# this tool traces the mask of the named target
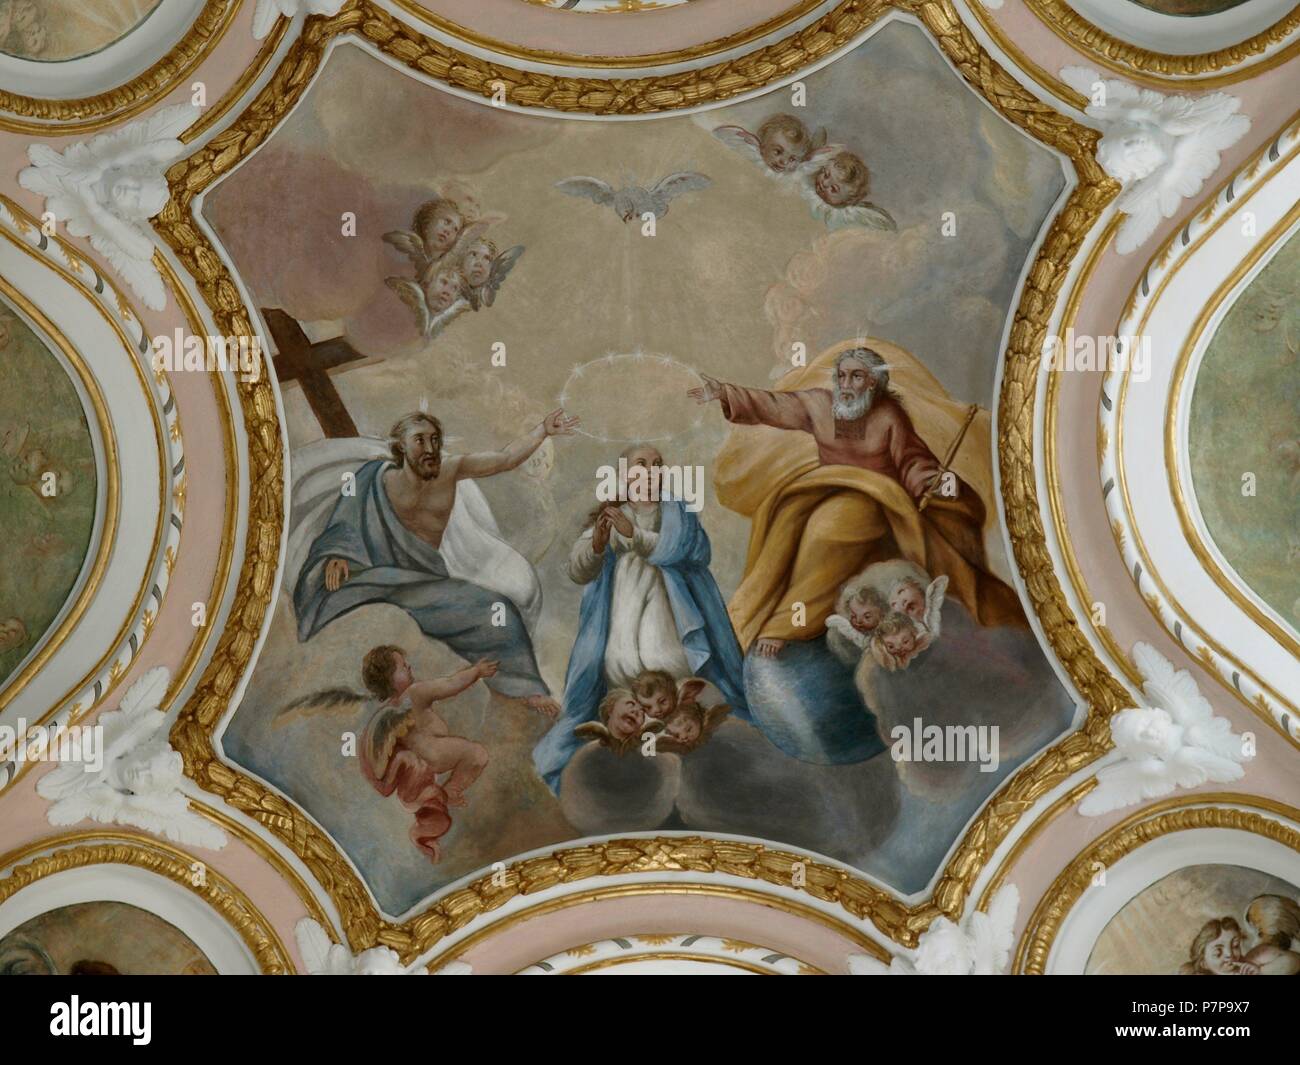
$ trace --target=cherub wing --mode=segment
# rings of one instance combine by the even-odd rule
[[[1171,793],[1175,787],[1174,774],[1162,759],[1151,757],[1146,759],[1119,762],[1102,768],[1097,773],[1098,786],[1080,802],[1080,812],[1086,816],[1093,816]]]
[[[1151,705],[1164,709],[1177,724],[1183,727],[1187,743],[1234,763],[1242,757],[1241,738],[1233,734],[1230,723],[1226,719],[1216,717],[1209,701],[1202,695],[1196,682],[1186,670],[1178,670],[1162,655],[1147,643],[1137,643],[1133,650],[1133,660],[1144,679],[1143,691]]]
[[[989,904],[987,912],[975,911],[967,920],[965,930],[973,949],[974,963],[972,971],[974,975],[997,975],[1004,971],[1014,942],[1013,931],[1020,895],[1014,884],[1006,884],[996,892]]]
[[[702,739],[708,739],[731,712],[731,707],[726,704],[717,704],[705,709],[703,719],[701,734]]]
[[[594,740],[606,746],[614,746],[614,738],[605,725],[598,721],[591,721],[577,725],[573,731],[574,735],[585,740]]]
[[[430,318],[423,331],[426,338],[433,339],[440,335],[449,324],[467,310],[470,306],[469,301],[462,296],[453,302],[449,307]]]
[[[521,257],[525,250],[524,245],[515,245],[502,252],[493,260],[488,278],[483,287],[481,295],[482,303],[486,306],[493,306],[496,294],[504,280]]]
[[[925,626],[932,638],[936,638],[940,635],[941,623],[941,610],[949,580],[948,575],[941,575],[930,582],[926,589],[925,598],[925,611],[924,616]]]
[[[601,206],[613,205],[615,191],[608,183],[589,176],[575,176],[556,182],[554,187],[565,194],[578,198],[586,198]]]
[[[429,267],[430,260],[422,239],[414,233],[406,230],[396,230],[383,233],[382,240],[395,248],[409,259],[413,265],[415,277],[421,277]]]
[[[708,685],[707,681],[697,677],[692,677],[684,680],[678,685],[677,700],[678,705],[689,702],[695,702]]]
[[[868,651],[869,636],[854,629],[848,619],[839,614],[831,614],[826,622],[828,632],[827,643],[830,650],[847,665],[855,665],[859,660],[863,652]]]
[[[417,325],[422,335],[428,335],[431,322],[431,318],[423,290],[416,281],[408,278],[388,277],[386,283],[412,311],[416,318]]]
[[[292,701],[278,710],[272,721],[272,728],[281,728],[293,721],[328,713],[344,713],[355,716],[370,700],[366,695],[344,688],[332,688],[313,692]]]
[[[766,166],[761,154],[760,143],[757,136],[741,126],[733,125],[715,127],[712,131],[713,136],[732,149],[738,151],[755,163]]]
[[[665,215],[669,202],[691,191],[699,190],[709,187],[712,183],[711,179],[705,175],[695,172],[677,172],[664,177],[650,189],[650,198],[655,215]]]
[[[897,231],[897,223],[886,210],[866,201],[860,203],[837,208],[828,206],[822,218],[831,231],[857,226],[886,231]]]

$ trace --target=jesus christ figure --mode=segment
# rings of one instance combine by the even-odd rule
[[[572,434],[579,421],[557,409],[529,432],[500,450],[444,457],[442,424],[430,414],[416,411],[400,419],[389,433],[390,458],[374,458],[355,471],[355,490],[336,495],[323,528],[311,541],[293,590],[300,640],[308,640],[326,624],[364,605],[384,603],[405,609],[428,637],[441,641],[467,660],[488,657],[500,662],[500,669],[486,684],[504,696],[523,699],[530,707],[554,718],[560,710],[540,675],[524,614],[536,579],[531,567],[499,538],[489,511],[470,521],[472,481],[516,469],[551,436]],[[521,590],[501,593],[509,584],[511,567],[525,569],[525,579],[513,581]],[[454,567],[457,556],[466,562]]]
[[[988,571],[983,545],[984,505],[977,492],[948,472],[915,429],[899,396],[890,387],[889,369],[881,355],[869,346],[855,346],[841,352],[833,363],[834,387],[775,392],[748,388],[702,376],[704,384],[688,393],[701,404],[719,400],[724,416],[736,425],[762,425],[812,434],[819,464],[778,485],[755,514],[744,580],[728,607],[742,648],[769,657],[779,655],[788,640],[810,640],[822,635],[840,586],[869,563],[907,556],[934,576],[949,575],[949,592],[985,624],[1025,623],[1016,594]]]

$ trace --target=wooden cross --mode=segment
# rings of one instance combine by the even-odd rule
[[[331,373],[345,370],[370,361],[341,337],[330,339],[312,345],[298,321],[282,310],[262,308],[262,313],[277,349],[273,361],[277,377],[282,386],[290,382],[299,383],[310,407],[327,438],[360,436],[358,430],[331,379]]]

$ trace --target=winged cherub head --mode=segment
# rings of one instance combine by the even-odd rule
[[[1136,117],[1118,124],[1107,131],[1098,144],[1096,153],[1099,164],[1112,176],[1126,184],[1148,177],[1168,160],[1174,148],[1175,138],[1155,122]]]
[[[840,151],[816,170],[812,182],[814,190],[821,200],[832,207],[844,207],[864,200],[869,191],[870,175],[866,164],[856,155],[847,151]]]
[[[160,212],[166,204],[169,196],[166,180],[161,176],[138,171],[125,167],[111,167],[106,169],[95,186],[96,199],[105,207],[124,218],[142,220],[152,217]]]
[[[470,286],[479,287],[487,283],[491,275],[493,261],[497,255],[497,247],[493,241],[481,238],[471,241],[459,259],[459,271]]]
[[[439,258],[453,247],[465,224],[464,216],[457,203],[447,198],[438,198],[424,202],[417,210],[412,227],[415,233],[423,242],[426,255],[434,259]]]
[[[757,136],[759,152],[764,162],[773,171],[784,173],[794,169],[807,160],[817,145],[802,121],[790,114],[777,114],[766,119],[758,129]]]

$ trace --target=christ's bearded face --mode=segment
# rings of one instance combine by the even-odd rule
[[[412,426],[402,438],[401,448],[405,465],[423,480],[430,480],[437,477],[441,468],[441,433],[429,423],[421,421]]]
[[[854,359],[846,359],[836,368],[836,385],[833,409],[834,417],[839,420],[851,421],[862,417],[870,409],[875,387],[875,378],[871,371],[862,363]]]

